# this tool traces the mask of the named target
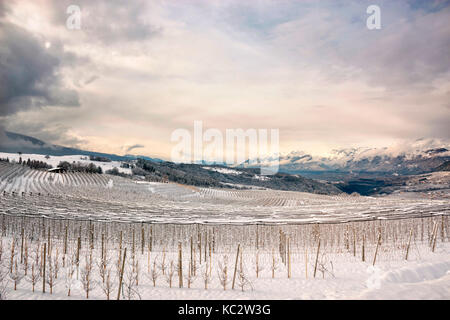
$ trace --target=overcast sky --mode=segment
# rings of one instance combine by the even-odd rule
[[[121,154],[130,153],[169,158],[173,145],[170,141],[171,132],[178,128],[192,129],[194,120],[202,120],[205,128],[280,129],[280,151],[302,150],[314,154],[324,154],[335,148],[360,146],[377,147],[420,138],[450,139],[450,1],[335,1],[232,0],[173,1],[94,1],[88,0],[20,1],[0,0],[0,123],[4,129],[33,136],[52,143],[98,151]],[[381,10],[381,30],[369,30],[366,26],[367,6],[377,4]],[[67,7],[72,4],[81,7],[81,30],[67,29]]]

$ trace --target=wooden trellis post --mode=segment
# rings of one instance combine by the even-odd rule
[[[121,269],[119,282],[118,293],[117,300],[120,300],[120,295],[122,287],[123,277],[125,265],[126,255],[127,248],[125,248],[122,263],[122,267]]]
[[[64,247],[64,255],[68,254],[67,253],[67,249],[68,233],[68,224],[66,224],[65,229]]]
[[[362,240],[362,261],[365,262],[365,236],[363,233]]]
[[[317,250],[315,264],[314,273],[314,277],[315,279],[317,269],[318,261],[319,253],[320,249],[320,245],[321,241],[320,240],[320,236],[319,239],[318,246]]]
[[[183,282],[182,265],[182,244],[183,243],[179,242],[178,247],[178,266],[179,284],[179,288],[182,288],[183,286]]]
[[[373,265],[375,265],[377,255],[379,247],[381,243],[381,233],[380,231],[378,238],[376,249],[373,261]]]
[[[290,239],[288,236],[287,241],[287,246],[288,262],[288,278],[291,278],[291,258],[290,243]]]
[[[142,256],[144,254],[145,244],[145,232],[144,227],[142,224],[141,231],[141,252]]]
[[[408,256],[410,247],[411,240],[413,231],[412,227],[410,231],[408,243],[406,251],[405,260],[408,260]]]
[[[234,290],[236,274],[237,272],[237,267],[239,255],[240,248],[240,244],[238,244],[236,256],[234,272],[233,277],[232,285],[232,289]]]
[[[46,280],[45,282],[46,278],[45,274],[46,268],[46,254],[47,246],[45,245],[47,245],[44,241],[44,246],[43,263],[43,278],[42,276],[43,280],[43,293],[45,293],[45,286]]]

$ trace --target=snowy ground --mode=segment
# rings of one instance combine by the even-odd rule
[[[324,279],[319,271],[314,279],[312,275],[313,266],[312,262],[306,279],[304,261],[294,261],[292,278],[288,279],[284,269],[277,270],[274,280],[271,276],[271,270],[267,269],[263,270],[257,280],[251,268],[247,268],[253,288],[247,287],[242,292],[237,284],[235,290],[230,290],[231,284],[224,291],[215,274],[207,290],[204,289],[203,279],[197,276],[190,289],[186,288],[186,279],[183,288],[178,288],[178,280],[176,274],[173,281],[174,285],[171,289],[161,274],[154,288],[148,276],[145,260],[146,256],[142,257],[143,268],[139,285],[137,289],[142,299],[249,299],[431,299],[450,299],[450,245],[441,245],[434,254],[422,247],[421,257],[405,261],[399,257],[382,260],[382,254],[379,263],[372,267],[372,262],[362,262],[357,258],[347,255],[331,255],[327,258],[333,261],[334,268],[333,275],[326,273]],[[58,281],[56,286],[53,290],[53,294],[46,293],[42,293],[42,285],[41,281],[36,287],[36,292],[32,293],[30,283],[23,281],[18,285],[17,290],[13,290],[13,282],[9,282],[7,292],[7,299],[87,299],[80,283],[74,281],[71,297],[67,297],[67,288],[62,280]],[[99,276],[95,275],[96,283],[93,290],[90,294],[90,299],[105,299],[105,295],[101,289]],[[117,293],[117,288],[112,293],[115,300]]]
[[[131,174],[131,169],[127,168],[120,168],[121,162],[119,161],[104,162],[98,161],[93,161],[89,160],[89,156],[79,155],[53,156],[47,159],[45,155],[39,154],[24,154],[20,155],[17,153],[6,153],[0,152],[0,158],[9,158],[11,162],[11,160],[18,162],[20,157],[25,161],[28,159],[32,160],[36,160],[45,162],[56,168],[61,161],[66,161],[70,163],[79,162],[85,164],[93,163],[94,164],[101,167],[104,173],[107,170],[113,169],[114,167],[118,168],[119,172]]]

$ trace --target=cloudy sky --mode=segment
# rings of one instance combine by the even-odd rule
[[[52,143],[98,151],[121,154],[130,153],[168,158],[174,145],[170,140],[171,133],[178,128],[192,129],[194,120],[202,120],[204,128],[280,129],[280,151],[302,150],[315,154],[325,154],[334,148],[362,146],[377,147],[420,138],[450,139],[450,1],[356,1],[214,0],[196,1],[182,0],[160,1],[144,0],[120,1],[58,0],[50,1],[0,0],[0,124],[3,129],[33,136]],[[366,26],[367,6],[377,4],[381,10],[381,30],[369,30]],[[68,5],[77,5],[81,10],[81,30],[66,28]]]

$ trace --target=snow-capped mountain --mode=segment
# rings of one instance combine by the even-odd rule
[[[329,156],[316,156],[300,151],[295,151],[279,156],[280,171],[292,173],[300,173],[303,171],[334,171],[357,172],[377,172],[405,174],[416,174],[432,171],[450,159],[450,147],[449,143],[434,139],[421,139],[408,143],[404,143],[382,148],[352,148],[332,150]],[[275,160],[270,157],[262,160],[262,164],[268,164]],[[243,166],[248,166],[248,160]]]

